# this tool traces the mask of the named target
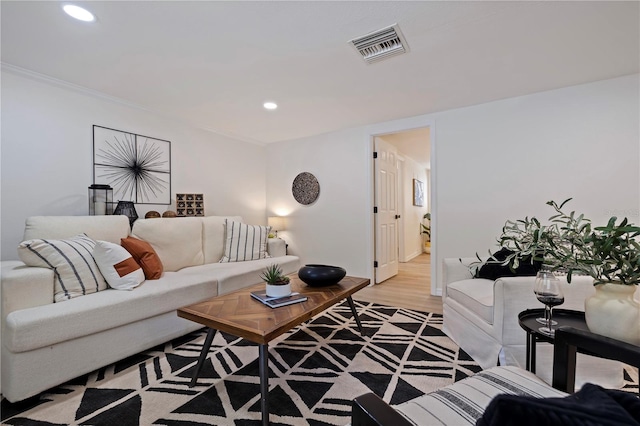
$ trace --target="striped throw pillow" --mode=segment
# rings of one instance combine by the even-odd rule
[[[261,259],[270,257],[267,251],[267,240],[271,227],[267,226],[248,225],[243,223],[225,219],[225,233],[226,237],[225,242],[224,255],[219,263],[245,261]]]
[[[99,269],[93,256],[95,241],[83,234],[71,238],[60,240],[35,239],[22,242],[18,248],[19,259],[29,266],[51,268],[54,272],[54,301],[59,302],[69,300],[76,297],[101,291],[107,289],[107,284]]]

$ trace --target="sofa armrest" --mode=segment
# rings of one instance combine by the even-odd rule
[[[279,257],[286,256],[286,243],[283,239],[277,238],[267,238],[267,251],[271,257]]]
[[[470,269],[470,265],[479,260],[476,258],[469,257],[465,258],[447,258],[443,259],[443,283],[446,285],[450,283],[473,278],[473,275]]]
[[[459,281],[474,278],[470,268],[471,264],[479,260],[476,258],[468,257],[466,258],[447,258],[443,259],[443,282],[442,299],[446,298],[446,292],[448,284]]]
[[[381,426],[385,425],[392,426],[411,426],[412,424],[379,397],[372,393],[367,393],[354,399],[352,403],[352,409],[351,426]]]
[[[54,274],[52,269],[37,267],[30,267],[19,261],[2,261],[0,271],[0,277],[2,304],[2,318],[6,318],[9,313],[22,309],[50,304],[54,302]]]
[[[575,388],[576,354],[577,350],[593,355],[608,359],[619,361],[640,368],[640,346],[635,345],[586,331],[568,327],[561,327],[556,330],[554,348],[554,354],[552,387],[572,394]]]

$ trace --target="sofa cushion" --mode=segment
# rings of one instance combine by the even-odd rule
[[[119,245],[104,241],[97,241],[94,248],[93,253],[96,262],[102,274],[110,287],[119,290],[131,290],[141,284],[145,279],[144,272],[140,266],[126,249]]]
[[[259,275],[271,264],[276,263],[280,266],[284,274],[290,274],[296,272],[299,268],[299,258],[295,256],[282,256],[284,257],[270,258],[244,262],[214,263],[197,267],[187,268],[180,271],[181,274],[204,274],[207,276],[215,277],[218,282],[218,294],[224,294],[264,281]]]
[[[243,222],[242,217],[238,216],[209,216],[201,218],[203,227],[203,241],[204,263],[206,264],[219,262],[224,255],[225,239],[225,219],[237,222]]]
[[[224,254],[220,262],[236,262],[256,260],[270,257],[267,251],[267,240],[271,227],[267,226],[250,225],[226,219],[225,222],[225,239]]]
[[[35,239],[24,241],[18,247],[18,256],[26,265],[31,266],[50,268],[54,270],[54,302],[66,301],[76,297],[98,292],[107,288],[107,284],[100,271],[93,256],[95,241],[83,234],[67,239],[58,240],[48,239]]]
[[[132,231],[133,237],[149,242],[158,255],[163,265],[165,271],[177,271],[185,267],[191,266],[202,265],[204,261],[202,238],[202,225],[201,218],[193,217],[185,217],[183,218],[162,218],[140,219],[135,222]]]
[[[145,278],[151,280],[159,279],[161,277],[163,270],[163,264],[153,248],[148,242],[132,237],[129,237],[121,239],[121,245],[132,255],[135,260],[141,267],[144,273]]]
[[[477,315],[489,324],[493,324],[494,285],[495,281],[487,279],[478,278],[463,280],[451,283],[447,287],[447,296],[459,303]]]
[[[170,312],[184,306],[202,301],[217,295],[217,283],[215,277],[205,274],[184,274],[180,272],[165,272],[160,280],[146,281],[132,291],[119,291],[110,289],[60,303],[18,310],[7,315],[5,328],[2,335],[3,345],[12,352],[23,352],[52,345]]]
[[[104,216],[35,216],[27,218],[25,224],[25,228],[23,240],[40,239],[63,239],[72,237],[83,233],[94,240],[102,240],[118,244],[121,238],[128,236],[130,231],[130,225],[127,217],[120,215],[106,215]]]

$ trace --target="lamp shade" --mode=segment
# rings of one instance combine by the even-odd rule
[[[272,227],[272,230],[277,231],[283,231],[286,229],[285,222],[285,218],[280,216],[274,216],[272,217],[268,217],[268,225]]]
[[[119,201],[113,214],[116,215],[124,215],[128,217],[130,222],[130,226],[132,227],[134,222],[138,217],[135,207],[134,203],[130,201]]]

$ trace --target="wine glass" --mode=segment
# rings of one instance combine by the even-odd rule
[[[537,274],[535,280],[534,289],[534,293],[537,298],[537,291],[538,287],[543,288],[541,281],[549,280],[551,279],[555,279],[554,273],[548,269],[542,268]],[[545,306],[544,315],[545,316],[536,318],[536,321],[541,324],[546,325],[547,323],[547,319],[549,315],[549,310],[547,306]],[[552,325],[557,325],[557,322],[552,320]]]
[[[540,327],[538,330],[542,333],[549,336],[554,336],[555,331],[552,327],[552,311],[553,307],[560,305],[564,302],[564,295],[558,279],[553,274],[546,279],[537,281],[535,291],[538,300],[545,305],[548,310],[547,321],[546,326]]]

